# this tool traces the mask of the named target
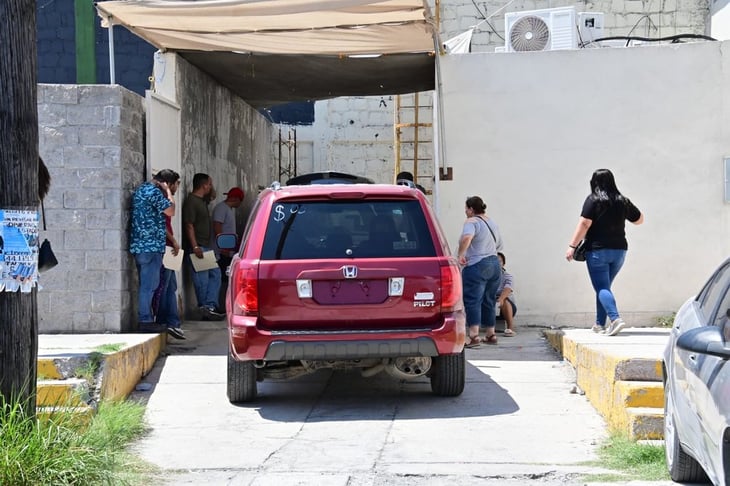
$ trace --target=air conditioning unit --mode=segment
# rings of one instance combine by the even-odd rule
[[[578,30],[576,24],[576,12],[575,7],[565,7],[530,11],[510,12],[505,14],[505,52],[530,51],[540,51],[578,48]]]
[[[579,47],[588,46],[593,42],[603,37],[604,23],[604,14],[600,12],[582,12],[578,14],[578,23]]]

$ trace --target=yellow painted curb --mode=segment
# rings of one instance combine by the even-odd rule
[[[662,407],[661,409],[653,408],[628,408],[626,411],[628,417],[627,430],[628,435],[636,440],[658,440],[663,439],[664,416]]]
[[[566,337],[562,330],[547,330],[544,334],[549,343],[572,365],[575,371],[577,385],[585,392],[585,396],[604,418],[610,430],[625,431],[632,439],[663,439],[663,415],[664,389],[661,381],[629,381],[622,379],[627,376],[637,376],[660,380],[662,371],[661,361],[613,355],[601,346],[577,342]]]
[[[88,398],[88,385],[85,380],[77,379],[70,379],[68,380],[39,380],[37,383],[36,402],[38,407],[43,406],[59,406],[68,407],[85,406]]]
[[[662,383],[645,381],[619,381],[615,383],[614,392],[614,407],[631,408],[637,407],[646,408],[658,408],[663,409],[664,401],[664,388]]]
[[[39,358],[37,362],[37,375],[46,379],[52,380],[55,379],[62,379],[63,377],[59,371],[57,370],[55,362],[53,358]]]
[[[147,375],[152,368],[157,358],[164,349],[166,344],[166,334],[160,334],[139,345],[126,348],[118,352],[106,355],[104,359],[100,397],[104,400],[117,400],[125,398],[132,392],[141,378]]]

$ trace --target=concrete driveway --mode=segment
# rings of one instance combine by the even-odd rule
[[[258,399],[252,404],[235,406],[226,399],[226,331],[223,323],[190,323],[185,324],[188,341],[171,343],[146,380],[154,386],[149,392],[134,392],[133,397],[147,400],[147,418],[151,431],[135,448],[144,459],[163,469],[155,484],[286,485],[356,486],[360,485],[513,484],[582,484],[581,475],[602,470],[584,463],[596,459],[596,446],[607,433],[604,421],[583,396],[572,392],[574,377],[572,368],[545,343],[539,328],[519,328],[517,337],[501,337],[498,346],[489,345],[467,350],[467,382],[465,392],[455,399],[432,396],[428,379],[400,383],[385,374],[366,379],[353,372],[322,372],[287,382],[260,382]]]

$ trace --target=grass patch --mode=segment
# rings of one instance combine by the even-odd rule
[[[142,476],[145,472],[139,461],[126,452],[127,445],[142,435],[145,429],[143,420],[144,406],[133,401],[103,402],[93,417],[85,420],[69,410],[59,409],[46,416],[28,416],[19,402],[7,402],[0,396],[0,484],[10,484],[19,486],[54,485],[81,485],[90,484],[109,485],[142,484]]]
[[[124,348],[127,345],[124,343],[112,343],[108,344],[103,344],[96,347],[94,351],[104,354],[108,354],[117,352]]]
[[[672,313],[671,315],[661,316],[655,318],[655,320],[658,326],[663,327],[671,328],[673,326],[676,313]]]
[[[94,379],[97,373],[100,368],[106,354],[114,353],[124,348],[125,344],[123,343],[113,343],[109,344],[104,344],[96,347],[93,352],[89,353],[88,359],[85,363],[74,370],[75,377],[84,379],[90,383],[94,383]]]
[[[609,473],[589,475],[583,478],[587,481],[615,481],[638,480],[651,481],[670,480],[666,465],[663,445],[633,441],[624,435],[620,434],[612,434],[601,446],[598,452],[601,461],[595,464],[613,470],[617,473]]]

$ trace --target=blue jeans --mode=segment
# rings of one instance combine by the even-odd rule
[[[596,324],[603,326],[606,324],[606,316],[612,321],[620,317],[619,315],[615,298],[611,290],[611,285],[614,279],[624,264],[626,254],[626,250],[616,249],[602,249],[587,252],[586,257],[587,266],[592,285],[596,293]]]
[[[193,284],[199,308],[204,307],[214,309],[218,307],[219,292],[221,284],[221,272],[218,267],[200,272],[196,272],[192,266],[190,258],[198,258],[192,253],[186,253],[185,258],[187,259],[190,266]],[[212,248],[200,247],[203,252],[208,251]]]
[[[162,287],[156,320],[157,323],[162,324],[168,327],[180,328],[180,319],[178,313],[176,292],[177,288],[176,273],[172,270],[165,268],[162,275]]]
[[[501,279],[501,268],[499,258],[495,255],[486,257],[473,265],[465,266],[462,271],[463,295],[467,326],[480,326],[489,328],[496,326],[496,299],[495,295]]]
[[[138,300],[138,323],[152,323],[155,321],[152,309],[152,302],[154,294],[160,282],[160,270],[163,254],[159,253],[143,252],[145,253],[134,254],[139,279]]]

